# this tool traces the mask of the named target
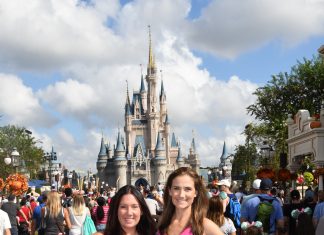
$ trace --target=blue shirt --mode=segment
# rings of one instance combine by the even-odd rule
[[[318,222],[319,220],[323,215],[324,217],[324,202],[320,202],[322,203],[318,203],[315,207],[314,213],[313,214],[313,218],[317,219]]]
[[[41,218],[41,210],[45,205],[45,203],[43,203],[41,204],[36,207],[35,208],[33,214],[33,220],[36,220],[36,228],[38,231],[39,226],[40,228]]]
[[[241,211],[241,218],[244,218],[250,222],[250,223],[254,221],[257,215],[258,206],[260,202],[260,201],[259,197],[253,197],[246,201],[244,205],[244,209],[242,210]],[[282,209],[278,200],[266,194],[259,194],[260,197],[266,199],[273,199],[272,206],[273,204],[274,210],[270,217],[270,225],[271,223],[270,233],[274,233],[276,230],[276,222],[281,219],[283,219],[283,213]]]

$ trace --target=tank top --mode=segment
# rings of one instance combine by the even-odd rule
[[[192,231],[190,226],[186,228],[178,235],[193,235]],[[159,232],[161,231],[157,231],[156,235],[163,235]],[[166,234],[167,233],[163,234],[166,235]]]
[[[46,223],[45,234],[48,235],[57,235],[62,232],[60,231],[64,231],[64,223],[63,225],[64,219],[64,212],[62,207],[61,212],[62,213],[59,213],[57,217],[53,218],[49,216],[49,211],[48,213],[46,206],[45,208],[45,225]],[[59,229],[59,225],[61,229],[61,230]]]

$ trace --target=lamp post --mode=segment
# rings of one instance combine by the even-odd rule
[[[52,151],[50,153],[46,152],[44,156],[45,161],[48,161],[49,165],[48,164],[48,168],[49,182],[51,186],[52,183],[52,161],[57,160],[57,156],[55,151],[54,153],[54,149],[52,145]]]
[[[262,148],[260,148],[263,153],[263,157],[265,158],[265,167],[269,167],[270,164],[269,163],[272,153],[274,150],[272,146],[267,143],[269,142],[265,141],[264,141],[262,146],[260,147]]]
[[[19,159],[20,155],[19,152],[18,152],[16,147],[14,147],[12,151],[10,156],[7,154],[6,158],[4,160],[5,164],[8,165],[12,164],[15,169],[15,173],[18,173]]]

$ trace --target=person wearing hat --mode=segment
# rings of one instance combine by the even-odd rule
[[[270,216],[270,229],[269,233],[270,235],[275,234],[278,230],[280,233],[284,232],[284,225],[283,212],[279,201],[269,195],[272,187],[272,182],[269,178],[265,178],[261,180],[260,185],[260,189],[261,193],[256,197],[247,200],[245,205],[246,209],[242,211],[241,212],[241,221],[247,221],[250,223],[255,222],[257,215],[259,203],[260,205],[261,201],[265,201],[264,200],[271,202],[273,207],[273,210]]]
[[[224,214],[225,216],[226,217],[231,219],[234,223],[235,227],[239,234],[240,226],[240,213],[241,207],[239,201],[236,197],[234,193],[230,191],[231,183],[228,179],[222,179],[216,184],[220,187],[219,190],[226,193],[229,199],[229,202],[227,206],[226,205],[226,210]]]

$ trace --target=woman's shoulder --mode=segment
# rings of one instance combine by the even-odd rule
[[[214,223],[214,222],[207,218],[204,218],[203,224],[205,232],[206,235],[221,235],[224,233],[220,230],[219,226]]]
[[[99,232],[97,232],[93,234],[91,235],[103,235],[103,233]]]

